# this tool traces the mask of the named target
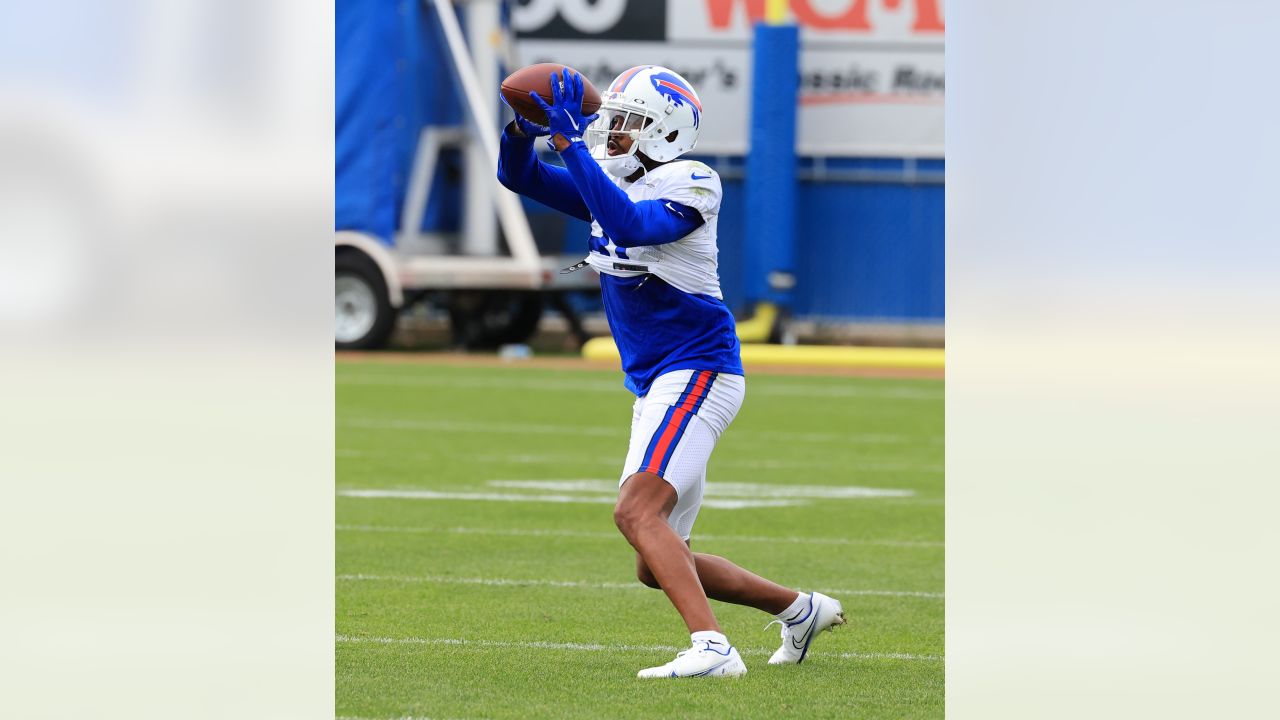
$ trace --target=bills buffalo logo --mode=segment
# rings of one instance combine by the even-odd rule
[[[690,104],[694,119],[694,127],[697,128],[699,123],[701,108],[700,104],[691,88],[675,75],[670,73],[660,72],[653,75],[649,78],[657,92],[665,97],[678,107],[683,106],[686,100]]]

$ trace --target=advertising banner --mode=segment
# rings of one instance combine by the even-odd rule
[[[813,156],[944,156],[944,37],[943,0],[790,0],[788,19],[800,27],[801,48],[798,109],[794,98],[778,97],[779,111],[798,111],[797,152]],[[560,62],[580,70],[601,89],[619,73],[638,64],[669,66],[694,84],[706,111],[698,148],[699,154],[746,154],[751,103],[751,27],[764,18],[766,0],[525,0],[513,4],[511,21],[520,63]]]

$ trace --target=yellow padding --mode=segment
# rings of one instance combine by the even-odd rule
[[[769,338],[778,315],[778,307],[771,303],[761,302],[756,305],[755,312],[751,318],[737,323],[736,328],[739,339],[742,343],[766,342]]]
[[[770,25],[780,25],[785,23],[787,19],[787,9],[788,4],[787,0],[766,0],[765,11],[765,22]]]
[[[789,365],[835,367],[925,368],[940,369],[945,367],[945,354],[943,349],[796,345],[792,346],[761,344],[742,344],[742,359],[745,365]],[[619,360],[619,354],[611,337],[598,337],[587,342],[583,348],[583,357],[590,360]]]

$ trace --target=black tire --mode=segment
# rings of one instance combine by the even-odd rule
[[[543,311],[543,299],[541,293],[526,291],[462,291],[451,294],[449,309],[454,345],[470,350],[491,350],[506,344],[526,343],[536,333]]]
[[[376,349],[386,345],[394,328],[397,313],[391,305],[385,280],[379,268],[368,256],[357,250],[338,250],[335,259],[335,348],[341,350]]]

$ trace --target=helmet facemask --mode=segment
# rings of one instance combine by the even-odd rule
[[[633,158],[638,153],[659,164],[673,161],[694,148],[700,133],[701,103],[691,84],[673,70],[654,65],[632,67],[614,79],[608,92],[603,93],[599,119],[588,130],[584,139],[593,156],[612,174],[620,159],[629,165],[639,162]],[[631,142],[626,154],[608,155],[608,139],[618,137],[619,133],[626,133]]]
[[[657,113],[642,106],[628,102],[621,98],[611,98],[603,102],[599,111],[600,117],[587,128],[584,139],[593,157],[602,162],[617,161],[634,157],[643,141],[656,137],[659,128]],[[625,152],[613,155],[609,154],[610,140],[616,141],[622,138],[629,138],[630,145]]]

